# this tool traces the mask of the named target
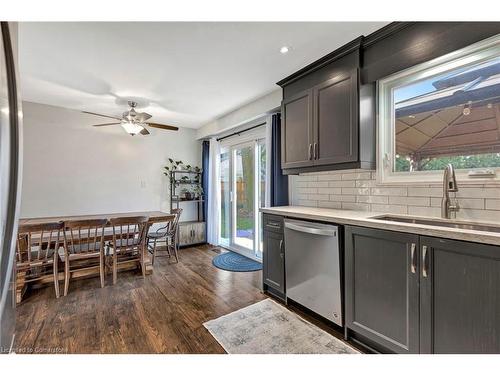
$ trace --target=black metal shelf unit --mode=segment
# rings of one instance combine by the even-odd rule
[[[170,209],[179,208],[181,203],[197,203],[197,222],[205,222],[202,204],[204,201],[204,194],[189,196],[192,195],[182,197],[178,190],[187,188],[185,186],[197,186],[201,187],[202,184],[201,179],[202,171],[184,170],[173,170],[169,172],[170,174],[170,190],[171,194],[170,205]],[[182,178],[187,177],[189,178]]]

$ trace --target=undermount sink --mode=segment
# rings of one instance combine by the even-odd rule
[[[492,225],[471,223],[455,221],[448,221],[444,219],[432,219],[409,217],[387,215],[382,216],[372,217],[372,219],[404,223],[417,224],[424,225],[445,227],[459,229],[472,230],[479,231],[500,233],[500,226],[496,226]]]

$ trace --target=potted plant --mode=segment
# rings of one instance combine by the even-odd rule
[[[187,200],[193,200],[194,198],[194,194],[186,188],[185,188],[181,190],[181,194],[184,195],[184,199]]]
[[[196,184],[193,189],[193,193],[195,194],[195,199],[199,199],[201,200],[204,192],[202,186],[200,184]]]

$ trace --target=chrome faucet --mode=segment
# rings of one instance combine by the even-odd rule
[[[452,164],[448,164],[444,170],[443,183],[443,196],[441,204],[441,217],[447,219],[451,218],[451,212],[453,212],[456,218],[456,213],[459,209],[458,201],[454,197],[453,202],[450,198],[449,193],[451,192],[455,193],[459,190],[456,181],[455,172]]]

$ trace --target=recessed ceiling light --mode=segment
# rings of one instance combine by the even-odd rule
[[[282,46],[280,49],[280,53],[283,54],[285,54],[289,52],[290,48],[287,46]]]

